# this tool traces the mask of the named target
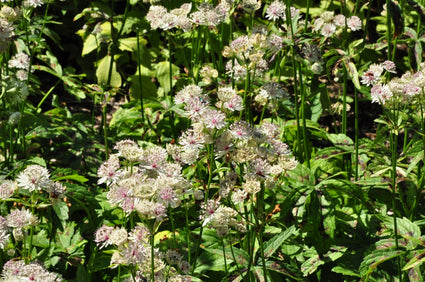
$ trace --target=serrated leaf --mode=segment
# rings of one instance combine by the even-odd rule
[[[387,261],[395,258],[401,255],[403,252],[399,251],[395,251],[387,249],[383,249],[381,250],[376,250],[372,253],[366,256],[363,260],[359,268],[360,273],[363,279],[367,280],[369,277],[378,266],[383,263]]]
[[[271,239],[268,241],[264,243],[264,253],[265,257],[269,257],[272,256],[275,251],[278,250],[285,240],[292,236],[295,231],[295,226],[291,226],[283,232],[275,236]]]
[[[343,149],[347,151],[350,151],[354,149],[354,144],[353,140],[344,134],[327,134],[328,139],[337,147]]]

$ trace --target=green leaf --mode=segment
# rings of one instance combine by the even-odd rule
[[[88,54],[97,49],[99,45],[95,35],[91,34],[89,34],[85,40],[83,45],[82,54],[81,54],[83,57]]]
[[[116,65],[115,61],[113,61],[111,56],[107,55],[99,61],[96,72],[96,76],[98,80],[98,83],[103,86],[107,86],[115,87],[117,88],[121,86],[122,82],[120,74],[118,73],[116,69]],[[112,67],[111,72],[109,75],[111,65],[112,63]],[[110,80],[108,85],[109,76],[110,74]]]
[[[283,242],[293,235],[295,231],[295,226],[291,226],[283,232],[275,236],[271,239],[268,241],[264,243],[264,254],[267,258],[268,257],[272,256],[275,251],[279,249]]]
[[[313,122],[317,122],[319,119],[321,115],[323,110],[322,109],[321,97],[321,93],[319,93],[315,95],[314,98],[310,107],[311,113],[311,118],[310,118]]]
[[[361,275],[364,280],[367,280],[369,277],[378,266],[383,263],[387,261],[395,258],[404,253],[400,251],[396,251],[389,249],[382,249],[380,250],[376,250],[374,251],[370,254],[365,257],[362,262],[359,269]]]
[[[319,266],[324,264],[325,262],[322,260],[320,260],[319,255],[317,255],[310,258],[303,263],[302,263],[301,267],[301,271],[305,277],[306,276],[307,276],[317,271],[317,270]]]
[[[53,209],[60,220],[64,229],[64,224],[69,218],[69,209],[67,203],[63,201],[61,201],[57,203],[52,205]]]
[[[425,260],[425,251],[423,251],[418,254],[417,254],[404,266],[402,270],[405,271],[406,271],[412,268],[419,266],[423,264]]]
[[[170,88],[170,74],[172,81],[172,85],[175,85],[176,80],[172,77],[178,76],[179,74],[179,68],[173,64],[172,63],[171,70],[171,75],[170,72],[170,65],[168,61],[164,61],[157,64],[156,64],[154,68],[155,70],[155,75],[162,88],[164,89],[164,94],[169,93],[171,89]]]
[[[361,277],[358,273],[350,269],[345,268],[340,266],[336,266],[332,268],[332,270],[333,272],[349,276]]]
[[[337,147],[342,149],[346,151],[352,151],[354,148],[354,144],[353,140],[344,134],[327,134],[328,139]]]
[[[73,180],[82,183],[84,183],[88,181],[88,179],[83,176],[76,174],[71,174],[73,175],[68,175],[55,178],[54,180],[58,181],[67,180]]]

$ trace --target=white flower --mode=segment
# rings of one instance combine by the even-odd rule
[[[49,187],[50,184],[49,173],[47,169],[39,165],[30,165],[23,171],[17,176],[18,186],[27,189],[31,192],[37,190],[41,190]]]

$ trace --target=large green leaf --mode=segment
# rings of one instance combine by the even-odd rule
[[[98,83],[103,86],[108,86],[115,87],[117,88],[121,86],[122,82],[121,76],[117,71],[115,62],[110,55],[107,55],[99,61],[96,72],[96,76],[98,80]],[[112,70],[111,67],[111,63],[112,65]],[[110,74],[110,78],[109,80],[109,76]],[[108,84],[109,81],[109,86]]]

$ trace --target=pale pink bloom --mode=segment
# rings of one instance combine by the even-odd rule
[[[347,19],[347,25],[352,31],[356,31],[361,29],[362,27],[362,23],[359,17],[355,16],[353,16]]]
[[[31,7],[35,8],[43,5],[44,3],[44,1],[42,0],[27,0],[24,2],[24,6]]]
[[[333,20],[335,25],[339,27],[341,27],[345,26],[345,16],[341,14],[339,14],[333,18],[335,19]]]
[[[322,28],[321,30],[321,34],[326,37],[330,37],[331,36],[335,33],[336,29],[336,26],[334,24],[330,23],[325,23]]]
[[[252,130],[250,126],[246,121],[240,120],[241,121],[236,121],[236,122],[230,125],[229,131],[234,138],[242,140],[247,140],[251,137],[252,133]]]
[[[223,107],[231,111],[241,111],[243,108],[243,98],[238,95],[234,95],[230,100],[223,103]]]
[[[30,61],[30,57],[26,54],[22,52],[20,52],[13,56],[12,59],[9,60],[8,64],[10,68],[15,68],[27,70],[29,69]]]
[[[396,66],[394,62],[387,60],[382,63],[382,66],[386,71],[396,74]]]
[[[103,248],[111,244],[111,243],[109,240],[111,234],[114,229],[114,228],[109,226],[103,225],[103,226],[97,229],[95,233],[95,237],[94,242],[99,246],[100,244],[100,248]]]
[[[388,85],[384,84],[385,85],[379,84],[375,84],[371,89],[371,93],[372,103],[377,103],[385,105],[387,101],[391,99],[393,95]]]
[[[215,129],[219,129],[223,128],[226,124],[225,118],[226,118],[224,113],[220,111],[212,109],[207,109],[202,117],[202,119],[206,128]]]
[[[286,7],[284,3],[276,0],[277,1],[272,2],[266,11],[266,15],[265,17],[270,20],[275,21],[279,19],[285,20],[286,18],[285,13]]]
[[[31,192],[36,190],[40,190],[48,188],[50,184],[50,178],[49,180],[50,175],[47,169],[39,165],[29,165],[24,171],[20,172],[17,178],[18,186],[27,189]]]

